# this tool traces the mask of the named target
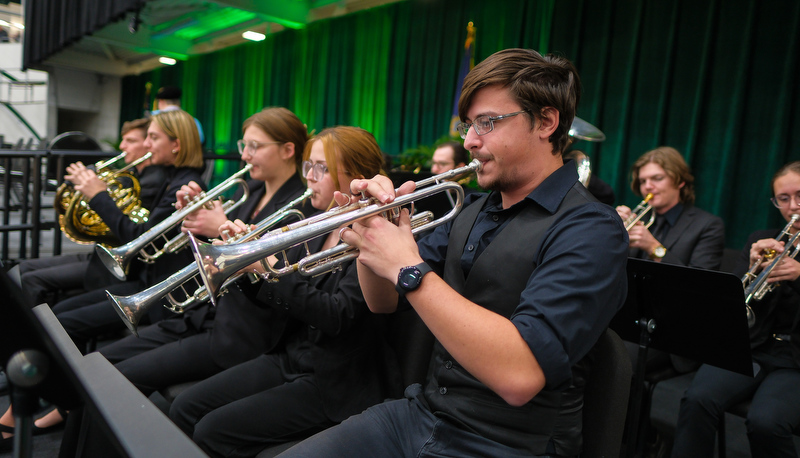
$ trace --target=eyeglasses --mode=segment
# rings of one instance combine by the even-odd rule
[[[241,139],[237,141],[237,145],[240,155],[243,155],[246,149],[249,149],[251,155],[263,146],[271,144],[281,144],[285,142],[268,142],[246,141]]]
[[[770,199],[774,206],[780,209],[786,207],[790,205],[792,200],[793,200],[800,205],[800,192],[797,192],[794,196],[783,194],[778,195]]]
[[[322,163],[313,163],[310,161],[304,161],[302,164],[302,171],[303,177],[307,177],[309,172],[309,171],[313,170],[313,177],[315,181],[321,181],[326,173],[329,171],[328,167]]]
[[[473,120],[473,123],[467,123],[461,122],[456,125],[456,129],[460,135],[462,139],[466,139],[467,133],[470,127],[474,127],[475,131],[478,135],[484,135],[492,131],[494,127],[494,121],[496,121],[515,116],[522,113],[526,113],[526,110],[520,111],[494,117],[486,115],[479,116]]]

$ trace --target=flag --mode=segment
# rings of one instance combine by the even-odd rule
[[[461,63],[455,89],[453,107],[450,128],[450,134],[453,138],[460,136],[456,130],[456,126],[460,121],[458,113],[458,102],[460,97],[463,84],[465,77],[474,66],[474,59],[473,55],[474,49],[475,33],[476,29],[473,24],[473,22],[469,22],[467,26],[467,37],[464,46],[464,53],[462,57]]]

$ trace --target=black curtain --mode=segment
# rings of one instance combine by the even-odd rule
[[[147,0],[28,0],[25,5],[25,17],[27,33],[24,33],[23,60],[23,69],[34,68],[50,56],[82,38],[83,36],[90,35],[108,24],[122,19],[127,12],[139,10]]]

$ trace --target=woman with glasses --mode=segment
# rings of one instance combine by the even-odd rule
[[[768,281],[777,287],[761,300],[749,302],[755,316],[755,323],[750,331],[754,378],[707,365],[702,365],[682,399],[672,456],[681,457],[706,457],[714,454],[716,428],[726,409],[752,398],[746,421],[752,457],[778,456],[797,457],[792,434],[800,425],[800,356],[800,263],[788,253],[769,273]],[[781,235],[782,229],[762,230],[751,234],[742,252],[734,274],[741,276],[760,261],[762,270],[773,262],[762,257],[766,250],[774,250],[778,253],[798,248],[786,246],[786,241],[800,230],[800,221],[788,226],[789,237]],[[791,221],[793,215],[800,214],[800,161],[786,164],[772,178],[773,202],[787,223]]]
[[[264,282],[258,297],[275,316],[267,331],[273,344],[265,354],[227,370],[191,387],[177,397],[170,411],[170,418],[211,456],[254,456],[267,447],[284,442],[305,437],[335,424],[390,396],[401,394],[400,379],[393,354],[386,349],[384,318],[368,311],[359,287],[355,263],[349,262],[340,271],[307,278],[298,274],[281,277],[278,282]],[[335,206],[334,195],[337,191],[348,195],[352,179],[372,177],[382,172],[382,154],[373,136],[364,130],[353,127],[337,127],[323,130],[306,147],[303,169],[311,192],[311,203],[316,209],[325,210]],[[311,241],[309,247],[312,254],[339,244],[338,230]]]
[[[273,318],[271,311],[262,307],[255,298],[259,286],[244,278],[231,286],[215,308],[209,302],[190,309],[185,313],[139,331],[139,336],[130,336],[100,349],[101,353],[145,394],[179,383],[201,380],[227,368],[256,357],[267,349],[270,339],[264,329]],[[252,165],[248,182],[250,194],[246,202],[226,215],[217,201],[212,209],[199,209],[184,220],[183,230],[207,237],[227,237],[221,232],[231,223],[228,218],[235,220],[243,227],[255,224],[271,215],[302,195],[306,187],[298,171],[308,136],[306,127],[294,113],[282,107],[270,107],[250,117],[243,124],[243,139],[238,142],[243,161]],[[179,203],[185,195],[193,196],[201,188],[195,183],[190,183],[176,193]],[[297,207],[306,216],[315,210],[308,204]]]

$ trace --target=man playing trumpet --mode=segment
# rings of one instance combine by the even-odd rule
[[[716,270],[720,268],[724,246],[724,223],[720,218],[695,207],[694,179],[688,166],[679,152],[671,147],[662,146],[647,152],[634,163],[631,174],[631,188],[637,196],[654,195],[649,202],[655,215],[655,222],[649,229],[646,224],[651,215],[646,215],[629,230],[630,246],[630,257],[692,267]],[[615,208],[625,222],[631,217],[631,209],[623,205]]]

